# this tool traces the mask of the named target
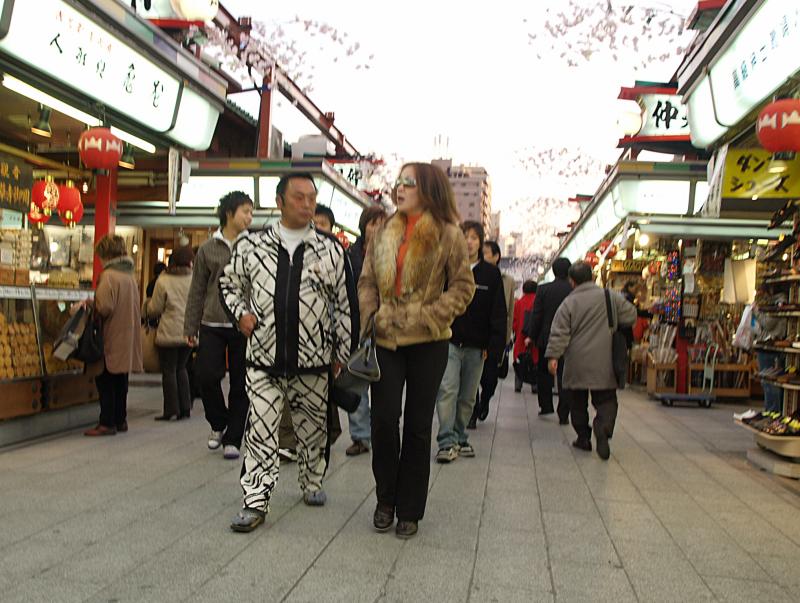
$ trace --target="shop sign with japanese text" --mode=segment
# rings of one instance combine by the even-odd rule
[[[649,266],[649,261],[645,260],[612,260],[611,272],[636,273],[640,273]]]
[[[642,127],[636,135],[649,137],[668,136],[688,136],[690,132],[688,123],[687,106],[682,104],[680,95],[654,94],[643,94],[639,99],[639,104],[642,109]]]
[[[761,198],[769,199],[800,198],[800,160],[796,158],[790,161],[773,162],[771,153],[761,149],[728,149],[725,161],[725,171],[722,198],[756,199]]]
[[[0,208],[8,209],[25,213],[30,209],[32,183],[32,168],[26,164],[6,156],[0,155]]]
[[[732,42],[712,66],[710,75],[713,91],[713,99],[718,121],[722,124],[737,124],[751,110],[781,85],[800,68],[800,7],[797,2],[786,0],[766,0],[736,35]]]
[[[64,0],[0,0],[0,14],[5,14],[10,5],[11,13],[7,34],[0,39],[0,54],[10,55],[72,88],[108,106],[158,132],[165,132],[173,126],[182,88],[181,81],[160,67]],[[0,26],[0,36],[6,27]]]

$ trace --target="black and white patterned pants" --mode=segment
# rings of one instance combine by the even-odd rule
[[[328,376],[311,374],[292,377],[275,377],[255,368],[247,368],[247,391],[250,402],[249,416],[244,439],[244,471],[241,480],[244,496],[244,507],[268,511],[268,504],[279,475],[278,436],[281,413],[284,403],[288,403],[297,440],[299,483],[303,491],[316,491],[321,489],[326,468],[325,451],[327,436],[326,418],[328,387]]]

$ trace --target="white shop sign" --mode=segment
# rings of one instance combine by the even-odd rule
[[[679,95],[658,94],[643,94],[639,99],[639,104],[642,109],[642,127],[636,135],[649,137],[689,135],[688,113],[686,105],[683,104]]]
[[[182,84],[180,80],[164,70],[63,0],[17,0],[9,5],[9,0],[0,0],[1,13],[11,8],[11,19],[8,34],[0,40],[0,53],[7,54],[56,79],[158,132],[165,132],[172,128],[181,94]]]
[[[798,3],[787,0],[766,0],[734,38],[724,52],[719,55],[710,69],[709,76],[702,78],[688,100],[693,142],[698,146],[705,147],[710,145],[725,133],[727,129],[736,125],[751,111],[800,69],[800,7]],[[715,108],[717,118],[709,123],[706,117],[713,114]]]

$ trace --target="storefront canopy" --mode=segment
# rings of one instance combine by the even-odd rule
[[[317,203],[328,206],[333,210],[338,225],[353,234],[358,235],[358,224],[362,210],[370,205],[368,197],[356,189],[334,168],[322,158],[294,160],[261,160],[253,158],[206,160],[190,163],[191,171],[187,181],[181,186],[174,215],[170,214],[167,202],[133,202],[119,205],[117,223],[143,226],[176,225],[197,227],[214,225],[218,223],[214,211],[220,198],[230,191],[241,190],[254,199],[256,221],[274,218],[279,214],[276,203],[276,186],[281,176],[288,173],[308,173],[313,176],[318,190]]]

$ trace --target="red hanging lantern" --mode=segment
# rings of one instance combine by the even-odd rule
[[[762,146],[767,150],[774,153],[779,152],[800,151],[800,99],[781,99],[770,104],[760,113],[757,123],[757,135]]]
[[[593,252],[588,252],[584,258],[584,262],[588,264],[593,268],[597,266],[599,259],[597,255]]]
[[[50,215],[45,215],[37,205],[31,200],[30,209],[27,215],[29,223],[36,226],[40,227],[50,219]]]
[[[336,237],[345,249],[348,249],[350,246],[350,241],[347,237],[344,231],[340,231],[336,233]]]
[[[78,142],[78,147],[81,159],[86,166],[93,169],[112,170],[118,168],[118,163],[123,153],[123,143],[118,137],[114,136],[108,128],[91,128],[80,135]]]
[[[82,219],[84,211],[80,193],[72,181],[68,181],[65,185],[59,187],[60,193],[60,197],[58,213],[61,220],[67,227],[72,227]]]
[[[43,180],[36,181],[33,185],[32,190],[32,203],[36,205],[41,212],[49,218],[52,213],[56,211],[59,205],[59,198],[60,192],[58,187],[51,176],[48,176]]]

